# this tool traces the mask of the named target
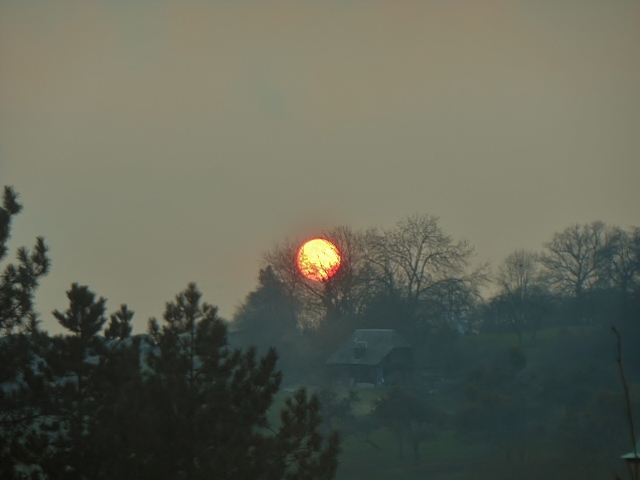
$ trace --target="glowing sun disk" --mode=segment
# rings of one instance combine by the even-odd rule
[[[336,273],[340,266],[341,258],[340,253],[336,246],[327,240],[319,238],[308,241],[301,246],[297,255],[296,260],[299,271],[307,278],[314,281],[326,281]]]

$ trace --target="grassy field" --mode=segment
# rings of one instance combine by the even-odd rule
[[[445,426],[420,446],[420,460],[416,464],[409,444],[405,441],[403,458],[399,458],[397,438],[391,430],[372,425],[368,435],[348,428],[341,430],[341,449],[337,480],[422,480],[426,479],[447,480],[474,478],[512,478],[517,472],[517,478],[570,478],[580,470],[580,466],[558,463],[557,455],[548,455],[555,448],[552,444],[545,447],[520,467],[522,471],[515,472],[513,465],[508,465],[503,452],[492,451],[485,443],[462,436],[452,425]],[[564,362],[569,354],[573,362],[586,368],[595,360],[592,339],[609,332],[577,327],[579,328],[541,330],[534,340],[526,335],[522,347],[528,357],[525,371],[543,368],[551,364]],[[517,337],[512,334],[487,334],[458,338],[455,351],[465,356],[466,369],[508,360],[508,350],[517,344]],[[457,380],[446,380],[429,395],[429,402],[433,407],[453,416],[459,411],[464,402],[462,391],[465,375],[461,373]],[[389,391],[384,387],[357,389],[358,400],[353,409],[356,418],[365,422],[379,398]],[[613,469],[619,468],[615,460],[592,469],[585,467],[583,478],[612,478]],[[612,349],[599,359],[612,358],[600,367],[604,376],[611,379],[614,387],[619,380]],[[290,386],[278,393],[270,418],[276,420],[285,398],[292,395],[297,386]],[[319,391],[318,386],[306,386],[311,393]],[[338,390],[338,395],[347,395],[349,389]],[[634,394],[638,394],[638,385],[632,385]],[[563,477],[562,470],[570,468]],[[577,457],[574,461],[579,464],[581,460]],[[576,358],[585,360],[576,362]]]
[[[478,460],[486,453],[485,449],[471,446],[463,442],[453,430],[449,430],[421,445],[420,453],[421,459],[419,465],[416,465],[409,445],[405,444],[403,457],[398,459],[398,445],[395,435],[386,428],[377,428],[372,430],[367,438],[361,433],[342,432],[338,474],[337,480],[389,480],[396,479],[409,480],[431,478],[446,480],[467,478],[469,462]],[[363,419],[370,414],[374,407],[376,400],[387,393],[388,389],[384,387],[372,388],[358,388],[358,400],[353,409],[354,416]],[[285,399],[291,396],[297,387],[290,386],[278,393],[269,417],[274,423],[278,424],[278,413],[284,406]],[[312,393],[319,389],[315,386],[308,386],[308,391]],[[345,387],[338,394],[346,395],[348,391]]]

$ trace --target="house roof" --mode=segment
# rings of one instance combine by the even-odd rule
[[[400,348],[410,348],[410,344],[392,329],[361,329],[355,331],[347,344],[332,354],[325,363],[331,364],[352,365],[378,365],[393,349]]]

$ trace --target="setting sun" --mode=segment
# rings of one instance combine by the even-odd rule
[[[307,278],[314,281],[325,281],[332,277],[340,267],[341,257],[338,248],[333,244],[327,240],[317,238],[306,242],[300,248],[297,255],[296,260],[298,268],[302,274]]]

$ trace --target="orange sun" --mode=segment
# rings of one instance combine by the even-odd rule
[[[298,251],[296,259],[298,268],[302,274],[307,278],[314,281],[326,281],[336,273],[340,266],[341,260],[340,252],[336,246],[327,240],[317,238],[308,241],[302,245]]]

